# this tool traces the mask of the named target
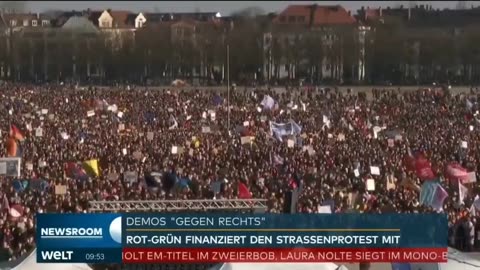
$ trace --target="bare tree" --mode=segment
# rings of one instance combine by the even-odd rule
[[[26,1],[0,1],[0,10],[3,12],[9,12],[21,13],[26,11],[28,2]]]

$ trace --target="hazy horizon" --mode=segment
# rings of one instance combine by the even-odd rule
[[[8,1],[0,1],[0,5],[5,6],[19,6],[27,12],[42,12],[54,10],[61,10],[65,11],[74,10],[84,10],[89,8],[93,10],[103,10],[107,9],[120,10],[126,10],[136,12],[219,12],[223,15],[229,15],[237,11],[252,7],[259,8],[267,13],[272,12],[279,12],[291,4],[311,4],[316,3],[320,5],[341,5],[354,13],[363,6],[366,7],[398,7],[402,5],[406,7],[418,5],[431,5],[435,8],[443,9],[446,8],[454,9],[459,5],[469,8],[472,6],[479,6],[480,1],[360,1],[261,1],[235,1],[227,2],[205,1],[121,1],[117,2],[109,1],[29,1],[22,2]]]

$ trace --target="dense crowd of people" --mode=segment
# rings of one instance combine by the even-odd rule
[[[64,213],[88,212],[88,202],[94,200],[115,200],[261,198],[268,199],[268,212],[282,213],[285,192],[301,188],[297,206],[297,212],[314,213],[323,212],[327,204],[332,212],[385,213],[389,212],[412,213],[443,210],[448,216],[452,245],[474,250],[480,230],[474,204],[479,188],[475,181],[463,185],[469,190],[460,197],[458,182],[448,180],[444,168],[451,162],[456,162],[470,172],[477,172],[480,159],[478,148],[480,136],[476,115],[476,93],[454,94],[444,89],[421,89],[417,91],[401,91],[397,89],[373,90],[367,93],[345,92],[327,89],[309,88],[280,90],[270,89],[237,88],[230,93],[230,114],[228,112],[226,91],[175,88],[153,89],[121,87],[79,89],[73,86],[5,84],[1,89],[0,120],[2,141],[7,142],[14,131],[23,135],[15,154],[22,157],[20,177],[1,176],[0,201],[0,235],[2,260],[12,260],[32,250],[35,245],[35,213],[55,212]],[[440,209],[434,209],[419,200],[423,180],[405,164],[405,157],[412,157],[412,152],[419,153],[430,162],[435,177],[448,194]],[[82,177],[68,172],[67,164],[75,164],[89,160],[98,160],[99,173]],[[294,123],[301,129],[280,138],[271,132],[271,123]],[[261,103],[267,96],[276,102],[272,108]],[[153,171],[165,175],[158,181],[152,181]],[[3,156],[8,156],[9,147],[4,147]],[[370,167],[379,168],[376,173]]]

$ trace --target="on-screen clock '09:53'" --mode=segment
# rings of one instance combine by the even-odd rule
[[[86,253],[85,256],[85,261],[88,262],[104,262],[105,260],[105,254],[103,253]]]

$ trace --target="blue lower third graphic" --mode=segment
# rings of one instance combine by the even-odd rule
[[[105,214],[92,216],[87,214],[38,214],[37,219],[37,262],[77,262],[108,263],[121,261],[122,248],[121,244],[122,236],[122,217],[118,214]]]

